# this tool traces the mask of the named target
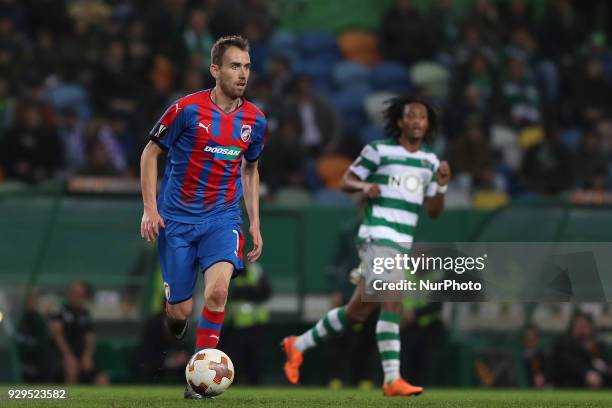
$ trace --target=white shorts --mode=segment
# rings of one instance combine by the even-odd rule
[[[402,250],[387,246],[379,245],[372,243],[362,243],[359,248],[359,253],[361,261],[357,272],[360,278],[364,279],[366,297],[374,296],[368,301],[381,301],[387,299],[379,299],[381,294],[373,288],[374,282],[378,280],[390,283],[397,283],[405,279],[408,271],[402,268],[397,268],[395,264],[392,268],[384,268],[384,259],[396,259],[397,255],[403,256],[408,250]]]

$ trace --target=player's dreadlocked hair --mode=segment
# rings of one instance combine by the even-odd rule
[[[403,117],[405,106],[414,103],[422,104],[426,108],[428,119],[428,128],[425,137],[431,137],[437,132],[438,126],[438,115],[433,105],[421,99],[409,97],[400,96],[391,99],[387,102],[389,105],[384,112],[385,124],[385,133],[394,138],[397,139],[401,136],[401,130],[396,123]]]
[[[211,62],[216,65],[221,66],[223,56],[226,50],[231,47],[236,47],[243,51],[249,51],[249,42],[243,37],[239,35],[231,35],[229,36],[221,37],[214,43],[211,49]]]

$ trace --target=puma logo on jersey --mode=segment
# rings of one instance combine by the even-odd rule
[[[211,133],[209,131],[209,129],[211,125],[211,124],[206,125],[200,122],[199,121],[198,125],[206,130],[207,133]]]

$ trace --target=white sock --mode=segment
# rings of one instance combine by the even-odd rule
[[[376,327],[376,335],[378,348],[381,358],[381,362],[384,375],[384,383],[388,383],[400,378],[400,352],[401,348],[399,324],[399,314],[381,311]]]
[[[332,335],[336,335],[342,332],[346,326],[346,316],[345,305],[331,310],[319,320],[315,326],[305,332],[297,338],[295,345],[296,349],[301,352],[314,347],[324,340]]]

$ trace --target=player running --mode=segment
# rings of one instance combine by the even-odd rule
[[[250,223],[250,233],[255,247],[247,255],[249,262],[255,262],[261,254],[263,244],[260,232],[258,159],[262,153],[267,133],[267,119],[261,111],[243,98],[250,71],[249,44],[240,36],[221,37],[212,47],[210,71],[216,82],[215,87],[183,97],[170,106],[150,132],[150,139],[141,156],[141,184],[144,207],[140,234],[150,242],[158,236],[157,246],[167,301],[166,310],[168,326],[177,338],[183,338],[188,328],[188,318],[192,311],[192,298],[199,271],[205,275],[204,307],[199,318],[196,331],[196,351],[206,348],[215,348],[219,340],[230,279],[243,267],[240,199],[243,195]],[[156,201],[157,171],[157,159],[162,150],[168,153],[165,173]],[[183,397],[190,399],[204,398],[193,385],[187,384]]]
[[[287,358],[284,368],[285,375],[292,384],[298,383],[300,366],[303,360],[303,352],[318,345],[321,341],[342,331],[353,322],[363,322],[371,313],[380,308],[379,318],[376,327],[376,336],[384,374],[383,392],[385,396],[402,396],[417,395],[423,392],[422,387],[412,385],[400,377],[400,332],[399,324],[402,305],[400,301],[366,302],[364,297],[370,293],[372,285],[369,277],[363,274],[365,265],[372,261],[371,254],[397,253],[397,247],[408,249],[411,245],[420,207],[424,205],[430,217],[435,218],[442,212],[444,205],[444,196],[450,176],[450,167],[446,161],[440,162],[437,157],[422,146],[424,138],[435,132],[437,125],[437,117],[433,108],[426,102],[404,97],[392,99],[385,113],[386,131],[392,138],[373,142],[365,146],[343,178],[342,189],[347,192],[363,192],[367,198],[365,215],[358,233],[360,256],[362,261],[361,276],[349,304],[331,310],[313,327],[301,335],[286,337],[281,344]]]

